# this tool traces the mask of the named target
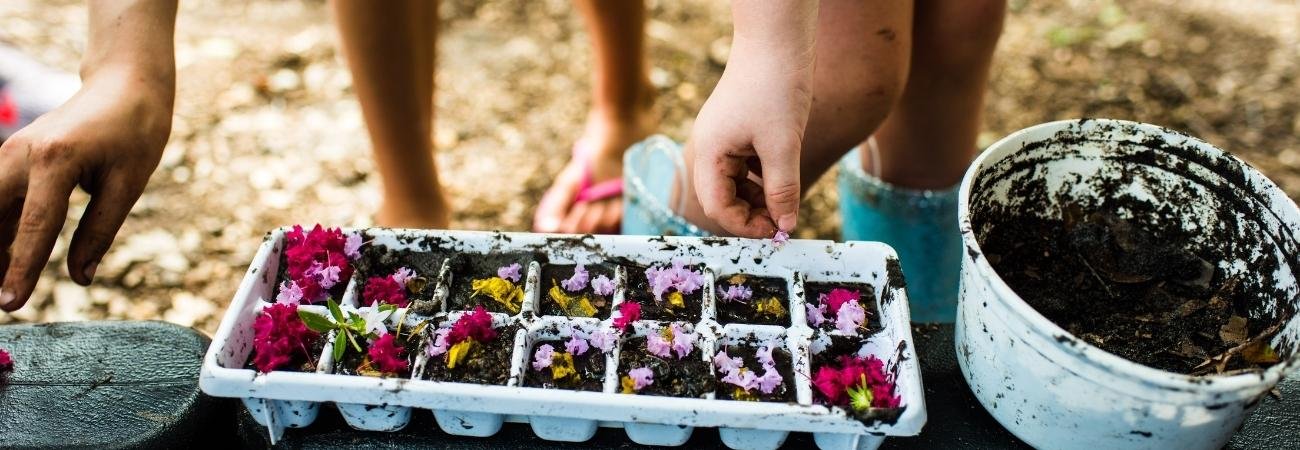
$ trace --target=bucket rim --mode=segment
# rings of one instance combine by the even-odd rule
[[[1157,125],[1120,119],[1080,118],[1053,121],[1030,126],[1012,133],[990,145],[975,158],[963,177],[958,194],[958,219],[965,254],[973,250],[978,256],[963,255],[992,289],[997,299],[1022,323],[1028,326],[1030,332],[1042,336],[1053,345],[1064,349],[1068,345],[1057,340],[1056,336],[1069,336],[1072,342],[1067,350],[1073,360],[1133,381],[1178,391],[1223,393],[1234,392],[1257,395],[1279,382],[1300,362],[1300,352],[1295,352],[1286,359],[1258,373],[1245,373],[1227,376],[1193,376],[1146,366],[1106,351],[1074,335],[1046,318],[1012,290],[990,265],[974,233],[970,215],[970,201],[975,179],[993,158],[993,154],[1016,142],[1025,141],[1027,135],[1056,132],[1092,122],[1102,125],[1132,127],[1148,131],[1163,138],[1173,136],[1203,151],[1225,156],[1242,169],[1244,177],[1259,191],[1271,199],[1279,197],[1287,199],[1282,205],[1285,215],[1300,220],[1300,209],[1278,186],[1252,166],[1216,146],[1188,134]],[[1055,365],[1064,362],[1049,357]],[[1281,223],[1284,228],[1296,224]]]

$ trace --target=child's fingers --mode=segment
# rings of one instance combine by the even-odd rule
[[[754,183],[747,179],[748,169],[743,157],[728,155],[724,152],[711,152],[706,150],[698,156],[694,174],[694,179],[699,201],[706,215],[713,219],[727,232],[740,236],[757,238],[769,234],[773,226],[771,219],[757,211],[755,205],[741,198],[741,194],[752,189],[740,189],[737,183]]]
[[[792,230],[797,224],[797,218],[801,196],[800,171],[800,139],[796,136],[774,139],[764,142],[764,146],[756,149],[763,169],[762,181],[766,207],[779,230]]]

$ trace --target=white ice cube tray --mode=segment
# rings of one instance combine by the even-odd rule
[[[704,398],[685,398],[617,394],[619,346],[607,355],[604,393],[520,387],[534,342],[564,337],[569,325],[588,330],[611,326],[611,318],[572,318],[534,314],[543,288],[537,261],[528,267],[522,312],[514,316],[494,313],[494,326],[518,324],[508,383],[504,386],[418,380],[426,360],[423,343],[409,379],[335,375],[328,338],[315,373],[280,371],[262,374],[246,368],[252,349],[253,323],[259,312],[273,300],[286,230],[269,233],[234,297],[205,358],[200,379],[201,390],[212,396],[241,398],[259,424],[267,426],[274,441],[288,428],[306,427],[314,421],[322,402],[334,402],[351,426],[365,430],[397,431],[408,424],[412,408],[432,409],[439,427],[450,434],[487,437],[496,433],[504,422],[528,423],[540,438],[578,443],[590,439],[599,427],[622,427],[633,442],[650,445],[681,445],[697,427],[718,427],[723,443],[735,449],[767,449],[779,447],[791,431],[810,432],[822,449],[874,449],[888,436],[918,435],[926,419],[922,382],[911,336],[907,299],[893,249],[881,243],[793,240],[777,249],[769,241],[733,238],[560,235],[462,231],[364,230],[368,244],[403,250],[477,254],[532,252],[556,264],[625,262],[648,266],[668,264],[674,260],[703,265],[708,282],[703,290],[702,320],[691,325],[699,334],[703,357],[710,362],[719,345],[778,338],[792,355],[796,403],[747,402]],[[859,283],[873,285],[881,329],[872,333],[858,354],[875,354],[895,376],[904,409],[895,421],[863,423],[839,408],[813,404],[809,344],[817,332],[806,324],[804,283]],[[787,279],[790,326],[719,324],[715,321],[715,278],[737,273]],[[445,262],[436,277],[434,300],[441,304],[435,316],[454,320],[461,312],[448,310],[449,266]],[[623,301],[628,277],[645,276],[618,266],[612,312]],[[342,304],[357,306],[359,271],[349,283]],[[668,324],[644,319],[634,324],[631,335],[640,335]],[[430,318],[411,313],[404,316],[408,326]],[[324,306],[302,306],[325,315]]]

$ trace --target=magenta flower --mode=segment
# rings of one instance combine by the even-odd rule
[[[672,345],[669,341],[665,340],[659,333],[654,333],[646,335],[647,340],[646,344],[648,352],[662,358],[667,358],[671,357]]]
[[[617,341],[617,337],[616,333],[604,329],[600,329],[591,334],[588,340],[590,345],[601,350],[602,352],[607,353],[612,350]]]
[[[770,394],[783,382],[783,378],[775,367],[765,367],[764,374],[756,379],[757,387],[765,394]]]
[[[303,299],[303,291],[295,282],[290,280],[282,283],[276,299],[276,303],[281,304],[290,304],[295,305],[300,304]]]
[[[836,319],[836,327],[839,331],[852,334],[855,333],[865,320],[865,311],[858,302],[847,302],[840,307]]]
[[[714,365],[718,368],[719,372],[729,373],[738,369],[743,365],[743,360],[739,357],[729,357],[724,350],[717,353],[713,359]]]
[[[628,372],[628,376],[632,379],[634,384],[633,389],[639,391],[653,384],[653,372],[650,368],[644,367],[632,369]]]
[[[549,344],[544,344],[537,347],[532,364],[533,370],[542,370],[543,368],[550,367],[554,353],[554,348]]]
[[[860,302],[860,292],[841,288],[832,289],[829,293],[824,293],[819,296],[819,302],[826,306],[826,311],[833,315],[838,313],[841,306],[849,302],[856,303]]]
[[[592,279],[590,284],[595,294],[602,296],[608,296],[614,293],[615,287],[614,281],[604,275],[600,275],[593,279]]]
[[[14,364],[13,360],[11,356],[6,350],[0,349],[0,376],[8,372],[12,371]]]
[[[677,353],[679,359],[686,357],[693,349],[697,338],[697,334],[688,332],[678,324],[674,323],[669,326],[672,331],[673,337],[671,345],[673,350]]]
[[[565,347],[567,352],[574,356],[578,356],[586,353],[589,349],[588,341],[579,335],[575,334],[570,339],[565,342]]]
[[[396,343],[394,334],[385,334],[373,342],[368,350],[368,356],[373,365],[382,372],[389,373],[404,373],[409,367],[409,363],[403,356],[405,349]]]
[[[809,324],[814,327],[819,326],[826,320],[825,314],[826,306],[824,303],[814,306],[813,304],[809,303],[805,304],[807,315],[807,319]]]
[[[618,310],[614,312],[612,324],[615,328],[621,331],[624,330],[634,322],[641,319],[641,308],[640,304],[632,301],[627,301],[619,305]]]
[[[497,273],[500,278],[512,281],[513,282],[518,282],[521,278],[521,273],[522,266],[518,263],[513,263],[513,264],[499,268]]]
[[[360,233],[350,233],[347,237],[344,246],[344,253],[347,258],[353,260],[359,259],[360,255],[359,250],[363,242],[362,237]]]
[[[583,264],[579,264],[575,267],[573,275],[569,279],[561,281],[561,284],[566,291],[573,292],[579,292],[586,286],[589,280],[589,273]]]
[[[722,293],[722,299],[729,301],[747,301],[752,298],[752,290],[746,286],[740,285],[730,285],[727,290]]]

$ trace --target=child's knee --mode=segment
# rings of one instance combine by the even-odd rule
[[[918,13],[928,16],[919,20],[916,38],[917,50],[923,53],[917,62],[923,64],[928,62],[950,68],[957,69],[974,64],[985,64],[994,50],[1003,30],[1006,6],[1006,0],[940,0],[931,2],[918,9]]]

